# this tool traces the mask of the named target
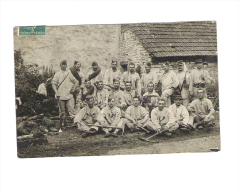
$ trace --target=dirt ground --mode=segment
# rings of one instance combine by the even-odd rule
[[[192,131],[188,133],[177,131],[172,138],[161,136],[157,136],[151,139],[157,143],[146,142],[139,140],[138,137],[149,137],[143,132],[130,133],[126,131],[123,136],[119,135],[118,138],[111,137],[107,138],[104,138],[104,133],[100,132],[97,134],[83,139],[80,132],[78,131],[76,127],[67,129],[57,135],[47,135],[48,144],[38,145],[32,145],[31,147],[23,148],[18,147],[18,157],[21,158],[49,157],[68,156],[89,156],[112,155],[141,154],[154,154],[169,153],[192,152],[211,152],[211,149],[220,149],[220,133],[219,114],[218,111],[215,115],[217,119],[214,127],[210,130],[207,129]]]

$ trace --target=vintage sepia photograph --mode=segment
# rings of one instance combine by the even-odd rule
[[[14,27],[15,98],[16,106],[17,154],[19,158],[57,157],[67,156],[97,156],[143,154],[187,153],[210,152],[220,152],[220,118],[218,76],[217,25],[216,21],[186,21],[184,22],[112,24],[57,26],[24,26]]]

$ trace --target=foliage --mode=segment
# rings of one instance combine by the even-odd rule
[[[37,64],[28,65],[24,66],[23,64],[23,60],[21,56],[21,50],[16,50],[18,51],[14,51],[15,73],[15,89],[16,97],[20,97],[22,102],[22,104],[17,111],[17,116],[29,116],[37,114],[41,114],[38,112],[49,112],[49,107],[52,107],[52,105],[48,105],[47,108],[43,108],[43,101],[42,99],[37,97],[37,93],[36,92],[38,88],[38,87],[41,83],[45,83],[48,78],[52,78],[54,75],[54,71],[50,68],[43,67],[42,69],[39,68]],[[56,104],[52,102],[54,101],[49,101],[47,97],[44,101],[48,101],[52,104]],[[40,74],[40,70],[42,70],[41,72]]]

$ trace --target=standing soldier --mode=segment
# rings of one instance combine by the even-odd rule
[[[148,83],[151,82],[154,84],[155,87],[157,83],[157,74],[155,72],[151,71],[151,62],[147,62],[145,68],[145,70],[146,72],[142,74],[141,81],[142,91],[142,95],[147,92],[148,87]]]
[[[103,80],[106,90],[107,88],[110,92],[111,89],[113,89],[113,79],[121,79],[122,75],[120,71],[120,70],[117,69],[117,61],[113,61],[112,59],[111,68],[106,70],[104,76],[104,80]]]
[[[92,64],[92,66],[89,71],[89,73],[87,79],[88,80],[90,80],[93,85],[96,86],[98,81],[103,81],[103,76],[101,68],[99,67],[97,62],[94,61]]]
[[[124,72],[121,80],[121,84],[123,89],[125,89],[125,83],[126,81],[130,81],[132,85],[132,89],[137,91],[137,93],[140,97],[141,93],[141,83],[140,78],[138,73],[136,73],[135,69],[135,65],[132,61],[129,65],[129,71]]]
[[[85,81],[85,77],[83,72],[80,70],[81,66],[81,65],[80,61],[75,61],[74,64],[75,65],[69,68],[69,69],[73,75],[76,79],[77,81],[78,79],[78,84],[75,91],[73,95],[75,101],[75,105],[76,105],[76,101],[77,97],[80,92],[83,85]]]
[[[207,70],[204,70],[203,63],[202,59],[197,59],[195,63],[197,67],[197,68],[191,71],[190,80],[189,91],[191,96],[193,96],[193,100],[195,100],[197,97],[197,91],[200,87],[201,88],[203,89],[205,94],[205,98],[207,97],[206,88],[206,84],[207,84],[211,83],[211,79],[209,74]]]
[[[170,63],[168,62],[166,62],[163,66],[164,72],[160,80],[160,81],[162,85],[162,98],[165,99],[166,103],[166,107],[169,107],[171,104],[171,96],[174,92],[176,88],[177,88],[179,83],[178,78],[174,72],[169,70]]]
[[[52,87],[54,91],[59,104],[61,116],[63,116],[64,120],[66,120],[66,109],[68,109],[69,114],[73,119],[75,115],[74,102],[73,94],[75,90],[77,85],[77,81],[73,75],[72,75],[71,71],[67,69],[67,62],[68,61],[64,60],[60,63],[61,70],[55,74],[52,80]]]
[[[108,101],[108,99],[109,93],[107,89],[104,89],[104,86],[102,81],[99,81],[97,85],[97,88],[95,96],[95,105],[97,105],[101,110],[107,105]]]
[[[177,64],[178,70],[176,74],[179,81],[179,84],[177,89],[179,90],[178,95],[181,95],[182,99],[182,101],[183,105],[187,108],[188,105],[190,101],[189,85],[190,83],[190,75],[188,71],[186,69],[185,63],[182,61],[178,61]]]

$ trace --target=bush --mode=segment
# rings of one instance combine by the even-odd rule
[[[55,75],[53,70],[49,68],[43,67],[41,75],[39,72],[39,68],[37,64],[30,65],[24,66],[23,64],[23,60],[21,57],[21,52],[22,51],[18,50],[14,52],[15,70],[15,89],[16,97],[21,97],[22,104],[16,112],[17,112],[17,116],[31,116],[37,114],[43,113],[47,113],[50,111],[49,108],[53,109],[55,108],[56,110],[56,101],[49,97],[45,98],[43,103],[43,98],[39,98],[38,95],[39,96],[36,92],[40,84],[46,82],[47,78],[51,78]],[[46,102],[50,103],[44,105],[44,102]]]

